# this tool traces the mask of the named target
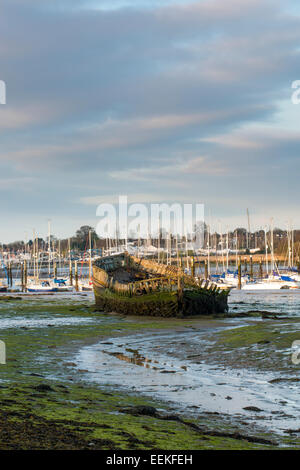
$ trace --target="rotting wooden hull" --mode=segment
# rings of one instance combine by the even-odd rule
[[[228,307],[227,301],[228,291],[221,291],[212,284],[208,287],[207,282],[201,282],[197,285],[195,281],[184,274],[175,267],[170,267],[147,260],[142,260],[126,255],[100,259],[98,263],[93,265],[93,282],[96,306],[102,311],[119,313],[129,315],[171,317],[199,315],[210,315],[227,311]],[[158,277],[148,279],[125,286],[113,280],[113,276],[109,275],[110,262],[115,265],[127,263],[153,275]],[[177,283],[180,276],[180,280],[181,284]]]

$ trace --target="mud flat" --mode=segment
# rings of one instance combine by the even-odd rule
[[[297,422],[299,423],[295,399],[297,382],[290,380],[269,383],[275,379],[296,379],[297,371],[291,367],[287,357],[292,339],[299,336],[297,319],[269,321],[255,318],[221,319],[214,318],[173,319],[135,318],[94,312],[92,295],[74,297],[46,296],[0,303],[0,339],[5,341],[7,350],[7,365],[1,365],[0,397],[1,411],[0,449],[241,449],[298,448],[300,444]],[[276,370],[271,366],[273,350],[270,346],[270,335],[275,338]],[[272,388],[274,392],[274,400],[268,396]],[[256,359],[251,356],[248,348],[252,348]],[[249,377],[246,367],[253,372]],[[271,357],[267,363],[263,357]],[[245,376],[239,377],[242,369]]]

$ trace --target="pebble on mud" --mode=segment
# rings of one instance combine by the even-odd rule
[[[40,384],[33,388],[36,389],[34,390],[47,392],[50,391],[55,391],[52,387],[47,384]]]
[[[127,413],[135,415],[155,416],[159,413],[158,412],[157,409],[151,406],[147,406],[141,405],[139,406],[135,406],[130,408],[120,409],[121,412]]]
[[[247,411],[260,412],[264,411],[263,410],[257,407],[253,406],[249,406],[242,408]]]

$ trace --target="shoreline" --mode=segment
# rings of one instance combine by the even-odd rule
[[[76,370],[71,360],[83,347],[128,336],[133,338],[138,334],[167,334],[198,328],[209,334],[215,328],[225,328],[226,319],[174,319],[170,320],[138,317],[133,318],[95,313],[94,307],[86,298],[65,300],[40,298],[37,305],[30,299],[15,303],[16,311],[14,315],[32,318],[42,316],[50,319],[47,327],[22,327],[14,330],[14,336],[10,330],[0,330],[0,337],[7,342],[8,361],[2,370],[0,388],[1,417],[6,426],[0,430],[0,449],[7,449],[152,449],[243,449],[276,448],[275,444],[280,443],[286,446],[295,445],[295,437],[284,436],[279,439],[268,432],[257,433],[256,429],[230,423],[221,415],[204,413],[198,418],[193,417],[193,413],[182,413],[163,401],[137,394],[117,390],[110,386],[100,386],[85,380],[85,370]],[[55,320],[62,317],[67,320],[73,318],[92,318],[91,324],[55,326]],[[2,309],[9,309],[9,302],[0,305]],[[243,325],[247,324],[247,319],[236,320]]]

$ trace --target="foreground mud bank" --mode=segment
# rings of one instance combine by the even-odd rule
[[[192,407],[188,410],[180,409],[165,400],[144,395],[137,390],[129,393],[125,390],[108,383],[101,384],[89,379],[89,370],[79,368],[76,359],[82,350],[99,343],[122,342],[122,338],[133,338],[138,335],[143,336],[200,331],[213,336],[215,342],[221,341],[220,352],[209,360],[218,362],[222,360],[225,350],[230,353],[239,349],[228,333],[239,330],[225,330],[234,326],[242,328],[253,328],[253,324],[233,325],[225,320],[212,319],[172,320],[128,318],[94,312],[92,296],[81,296],[77,298],[41,298],[0,302],[0,339],[5,341],[7,349],[7,364],[1,366],[0,385],[0,449],[262,449],[277,448],[283,445],[288,448],[299,447],[298,433],[278,433],[256,427],[256,421],[243,423],[243,418],[202,411],[194,414]],[[102,367],[109,367],[109,353]],[[119,360],[121,370],[125,361]],[[176,358],[175,348],[171,356]],[[185,354],[183,345],[181,354]]]
[[[272,441],[269,437],[250,436],[234,430],[212,430],[205,424],[197,424],[165,409],[156,409],[157,404],[140,398],[102,391],[94,387],[67,385],[55,382],[34,382],[29,386],[15,386],[1,388],[0,398],[1,410],[0,446],[1,450],[14,449],[188,449],[249,449],[272,448]]]

